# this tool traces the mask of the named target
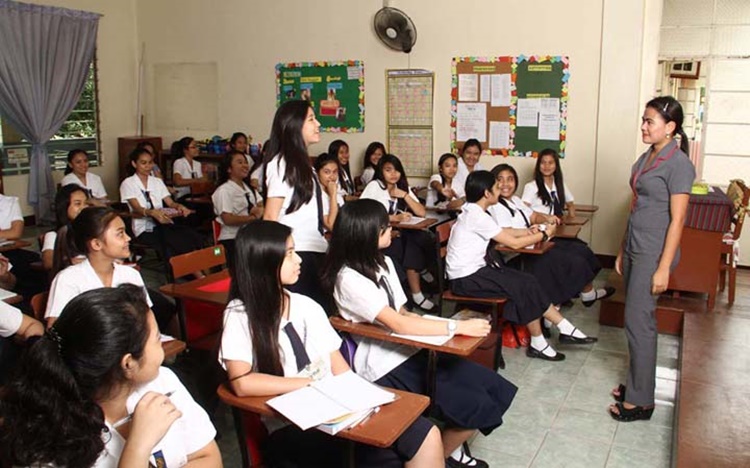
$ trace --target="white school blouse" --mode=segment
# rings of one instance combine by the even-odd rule
[[[23,316],[21,311],[3,301],[0,301],[0,337],[9,337],[16,333],[22,325]]]
[[[514,195],[510,200],[505,200],[512,212],[500,202],[489,207],[488,211],[499,226],[503,228],[510,228],[525,229],[528,227],[524,218],[524,214],[530,225],[533,212],[531,208],[524,204],[520,198]]]
[[[72,172],[64,176],[60,184],[63,186],[74,184],[78,185],[90,191],[90,195],[96,198],[106,198],[107,194],[101,179],[98,175],[88,171],[85,175],[85,184],[82,184],[80,179]]]
[[[525,185],[522,196],[521,198],[526,205],[531,207],[533,211],[549,215],[554,213],[554,207],[551,203],[549,206],[544,205],[541,198],[539,197],[536,182],[532,180]],[[572,193],[568,188],[567,184],[564,185],[566,203],[575,201]],[[544,185],[550,195],[553,190],[556,191],[556,186],[553,181],[552,186]]]
[[[389,305],[387,292],[360,273],[350,267],[345,267],[338,273],[333,295],[340,314],[343,318],[359,323],[375,323],[377,316],[385,307]],[[385,375],[419,351],[414,347],[356,336],[352,336],[358,344],[354,359],[356,372],[364,378],[374,382]],[[391,258],[385,256],[388,272],[381,268],[377,273],[378,281],[382,276],[387,279],[393,293],[395,308],[397,312],[407,301]]]
[[[462,157],[458,157],[457,172],[452,182],[452,187],[456,193],[459,198],[465,197],[465,188],[466,180],[470,173]],[[483,170],[483,168],[479,162],[474,166],[474,171]]]
[[[21,211],[19,202],[17,197],[4,195],[0,194],[0,229],[5,230],[10,229],[13,221],[23,221],[23,217]]]
[[[250,202],[254,207],[261,200],[259,194],[248,186],[243,181],[241,186],[230,180],[217,187],[211,197],[217,222],[222,225],[222,228],[218,240],[229,240],[234,239],[241,226],[237,225],[230,226],[225,224],[221,217],[222,212],[236,215],[249,216],[249,210],[248,199],[245,194],[248,194]]]
[[[426,207],[431,208],[435,208],[438,204],[438,192],[432,186],[432,182],[437,182],[440,184],[445,186],[442,179],[442,176],[438,173],[431,176],[429,180],[426,198]],[[446,204],[451,201],[456,200],[455,196],[449,200],[446,200],[440,203]],[[455,191],[455,179],[449,186],[449,188],[453,188]]]
[[[491,239],[498,235],[503,230],[495,221],[492,216],[488,215],[480,206],[474,203],[467,203],[463,207],[451,232],[447,247],[446,264],[446,272],[450,280],[467,277],[487,265],[485,258],[487,247]]]
[[[180,174],[183,179],[198,179],[203,176],[201,167],[201,163],[194,159],[191,165],[187,160],[187,158],[183,157],[175,161],[173,165],[173,174]],[[180,186],[182,187],[175,186],[176,192],[175,197],[179,198],[186,195],[190,194],[190,186]]]
[[[146,192],[148,191],[150,199],[153,205],[153,209],[159,209],[163,208],[163,199],[170,196],[168,189],[162,180],[153,176],[149,176],[145,187],[136,173],[128,178],[124,179],[120,186],[120,197],[123,202],[127,202],[131,199],[136,199],[142,208],[148,209],[152,209],[146,199]],[[152,232],[157,223],[150,217],[132,217],[132,228],[136,238],[144,232]],[[133,209],[128,202],[129,209],[132,214]]]
[[[143,385],[132,393],[128,398],[126,403],[128,414],[132,414],[137,404],[146,393],[153,392],[164,394],[173,392],[168,398],[183,415],[170,426],[166,434],[156,445],[153,449],[149,461],[151,466],[160,466],[166,468],[180,467],[187,464],[189,455],[198,451],[214,440],[216,431],[208,416],[201,406],[197,404],[176,375],[169,369],[165,367],[160,367],[158,376],[154,380]],[[95,463],[94,468],[117,468],[126,440],[106,421],[108,432],[101,435],[106,442],[104,450]],[[164,461],[163,465],[157,463],[155,454],[160,454]]]
[[[371,181],[373,180],[375,173],[375,169],[371,166],[365,167],[360,177],[361,181],[361,182],[365,187]]]
[[[105,287],[91,265],[88,259],[78,264],[70,266],[60,271],[55,277],[50,288],[45,318],[58,317],[68,302],[83,292]],[[149,307],[153,306],[140,273],[132,267],[119,264],[115,262],[112,283],[112,287],[116,287],[122,284],[133,284],[143,288]]]
[[[295,188],[283,180],[286,169],[286,161],[277,154],[266,167],[266,173],[267,191],[266,198],[283,198],[283,203],[278,218],[279,222],[292,228],[292,234],[295,244],[295,250],[302,252],[311,252],[326,253],[329,244],[318,230],[318,215],[315,191],[315,185],[313,185],[313,192],[309,201],[298,208],[295,212],[288,214],[286,212],[291,203]],[[311,170],[310,177],[316,177]],[[313,184],[318,183],[314,179]]]
[[[396,214],[393,207],[398,203],[398,199],[392,198],[384,183],[378,180],[373,180],[366,186],[359,199],[371,199],[377,201],[383,205],[388,213],[389,214]],[[410,188],[407,191],[409,197],[419,203],[419,200]]]

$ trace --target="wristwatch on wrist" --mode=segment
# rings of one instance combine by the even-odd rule
[[[457,330],[457,321],[455,320],[449,320],[448,319],[447,324],[448,335],[451,336],[455,335],[455,334]]]
[[[546,242],[549,238],[549,237],[546,232],[543,231],[541,232],[542,236],[542,242]]]

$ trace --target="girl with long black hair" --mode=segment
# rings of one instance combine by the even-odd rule
[[[266,203],[263,219],[282,223],[292,228],[296,248],[302,260],[302,270],[300,278],[294,285],[290,285],[290,290],[307,295],[327,309],[328,301],[321,291],[319,273],[328,244],[324,237],[325,227],[323,217],[323,190],[315,176],[307,148],[320,140],[319,123],[309,102],[302,100],[286,101],[278,108],[273,121],[270,139],[265,150],[265,189]]]
[[[572,193],[564,182],[559,154],[553,149],[547,148],[540,152],[536,162],[533,175],[534,180],[527,183],[524,187],[522,199],[534,211],[547,216],[551,222],[553,217],[559,222],[567,209],[569,217],[575,217],[575,211],[574,198]]]
[[[350,155],[349,146],[344,140],[334,140],[329,146],[328,151],[328,155],[338,161],[340,170],[339,179],[339,184],[344,195],[352,195],[357,191],[351,174],[349,160],[350,162]]]
[[[59,320],[27,350],[14,377],[3,390],[0,408],[0,449],[3,459],[15,466],[56,466],[72,468],[131,466],[183,466],[222,467],[221,456],[214,439],[216,432],[207,416],[172,371],[161,366],[164,355],[156,322],[149,308],[142,288],[132,285],[124,285],[117,288],[104,288],[88,291],[74,298],[65,308]]]
[[[89,197],[89,201],[93,204],[98,204],[107,199],[107,193],[100,177],[96,174],[89,171],[89,158],[87,152],[81,149],[72,149],[67,156],[67,164],[64,173],[65,175],[61,181],[62,186],[73,184],[79,185],[85,189]]]
[[[52,272],[52,277],[61,269],[82,258],[75,251],[74,246],[67,242],[70,240],[66,234],[70,224],[87,205],[88,193],[84,188],[76,184],[72,184],[61,187],[58,191],[55,198],[55,208],[56,222],[55,229],[44,234],[41,251],[41,255],[44,269]],[[56,247],[58,238],[68,245]],[[68,254],[72,254],[73,258],[67,258]]]
[[[232,390],[239,396],[259,396],[285,394],[305,386],[315,380],[351,370],[339,351],[341,340],[330,324],[324,310],[310,298],[287,290],[300,276],[301,259],[296,253],[291,228],[280,223],[265,221],[256,221],[242,227],[236,237],[237,260],[231,267],[230,301],[225,312],[219,360],[227,371]],[[331,467],[340,466],[345,448],[343,441],[314,430],[304,432],[277,419],[266,419],[265,423],[270,433],[270,439],[265,448],[270,461],[284,466],[282,460],[295,466],[316,467]],[[433,467],[441,461],[441,447],[438,432],[426,418],[419,418],[389,449],[381,449],[356,445],[357,466],[386,466]]]
[[[385,146],[381,142],[375,141],[369,144],[365,150],[363,167],[363,171],[360,177],[362,186],[363,188],[374,178],[377,166],[381,157],[386,154]]]
[[[432,175],[429,181],[428,190],[426,200],[426,207],[430,208],[439,207],[454,209],[459,207],[464,203],[464,199],[459,197],[453,187],[453,182],[458,170],[458,157],[452,153],[446,153],[440,156],[438,163],[439,173]]]

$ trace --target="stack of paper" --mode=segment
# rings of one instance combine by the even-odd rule
[[[299,427],[304,430],[317,426],[321,430],[330,434],[334,434],[344,428],[353,426],[363,420],[379,406],[393,402],[396,394],[385,390],[365,380],[353,372],[348,372],[319,381],[315,382],[308,386],[274,398],[266,403]]]

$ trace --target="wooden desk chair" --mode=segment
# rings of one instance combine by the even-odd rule
[[[200,349],[215,350],[221,332],[224,306],[214,304],[210,304],[200,301],[177,299],[178,316],[182,338],[189,346]],[[223,246],[218,245],[172,257],[170,262],[173,281],[189,276],[198,271],[206,271],[213,268],[226,266],[226,259]]]
[[[212,233],[213,237],[214,245],[219,245],[219,240],[218,240],[221,233],[222,227],[222,225],[214,219],[212,221]]]
[[[223,384],[218,387],[217,392],[220,400],[225,404],[231,408],[232,412],[235,429],[242,458],[242,467],[263,467],[264,465],[261,448],[264,444],[268,436],[268,432],[261,420],[260,415],[243,410],[237,407],[234,403],[238,397],[234,394],[227,384]]]
[[[32,310],[34,314],[34,318],[38,320],[43,323],[45,323],[44,317],[48,300],[48,292],[44,292],[36,294],[32,297],[30,303]]]
[[[750,201],[750,190],[741,179],[732,180],[727,191],[727,194],[734,204],[735,214],[733,220],[733,229],[725,236],[722,244],[719,283],[719,287],[720,291],[724,291],[727,283],[727,275],[729,288],[728,295],[728,305],[733,305],[735,298],[736,274],[736,262],[734,245],[739,241],[745,216],[748,209],[748,205]]]
[[[487,364],[482,357],[492,350],[492,369],[505,369],[505,362],[502,356],[502,333],[501,329],[505,322],[500,323],[506,298],[479,298],[455,295],[448,287],[445,271],[445,258],[447,254],[447,244],[455,219],[440,224],[435,227],[435,232],[437,259],[437,277],[439,292],[439,310],[443,311],[443,304],[445,300],[456,302],[456,312],[459,304],[479,304],[490,307],[492,318],[492,332],[482,344],[479,349],[477,359],[481,364]]]

